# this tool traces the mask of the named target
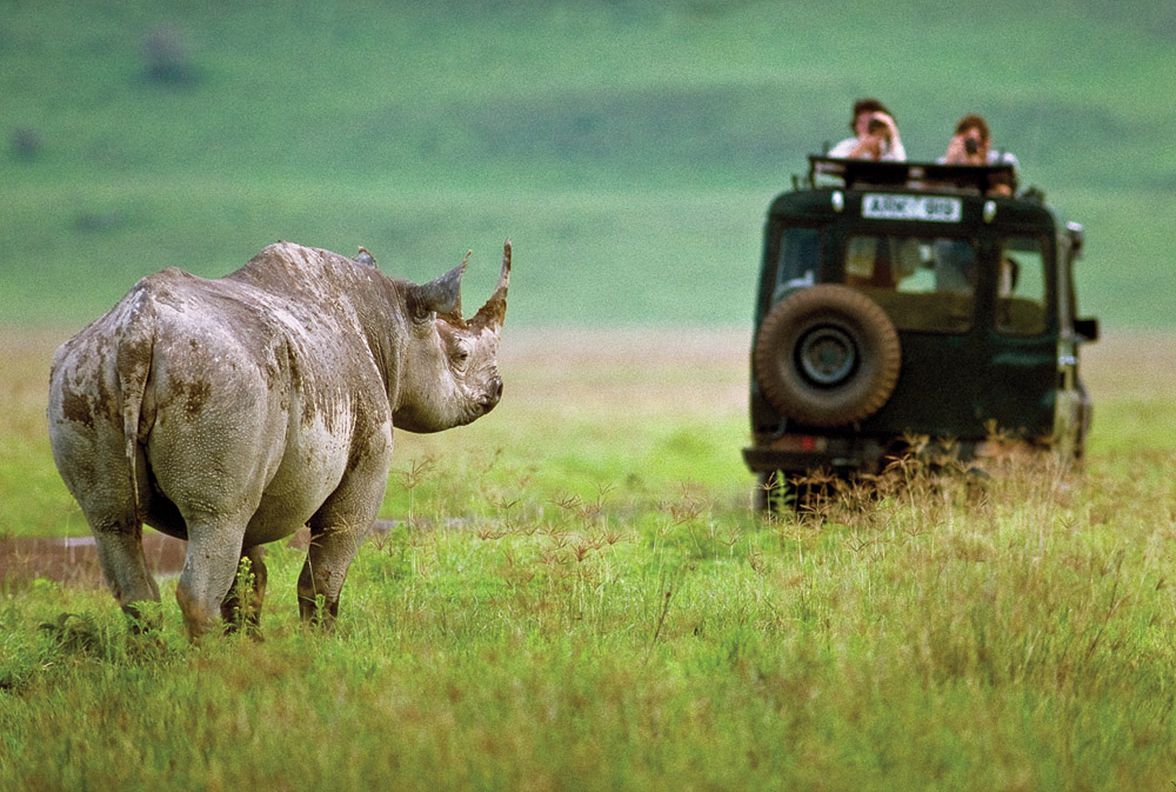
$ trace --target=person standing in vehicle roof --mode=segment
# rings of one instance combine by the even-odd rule
[[[947,164],[972,165],[1008,165],[1013,167],[1014,171],[1020,166],[1017,158],[1010,152],[992,147],[989,127],[985,119],[977,114],[969,114],[962,117],[957,123],[954,134],[949,143],[946,154],[937,161]],[[997,182],[993,185],[992,192],[1003,195],[1011,195],[1012,185]]]
[[[906,160],[906,153],[893,115],[878,99],[866,98],[855,102],[850,126],[855,136],[841,141],[828,152],[828,156],[834,158],[861,159],[902,162]]]

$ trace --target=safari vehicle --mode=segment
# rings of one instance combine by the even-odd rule
[[[745,461],[767,491],[772,482],[794,480],[819,469],[845,478],[878,471],[890,459],[909,452],[916,436],[949,448],[964,462],[987,453],[995,432],[1029,446],[1080,458],[1092,411],[1079,375],[1078,347],[1098,338],[1098,320],[1077,318],[1073,265],[1083,246],[1082,227],[1063,220],[1036,189],[1014,196],[1017,176],[1011,166],[962,166],[927,163],[844,160],[812,156],[807,179],[773,199],[767,218],[753,338],[750,401],[752,445],[744,450]]]

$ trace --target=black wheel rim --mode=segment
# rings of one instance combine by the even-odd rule
[[[807,380],[816,385],[824,387],[832,387],[843,383],[851,377],[856,368],[858,360],[857,347],[849,333],[838,327],[832,326],[821,326],[806,332],[800,340],[796,352],[797,362],[801,372]]]

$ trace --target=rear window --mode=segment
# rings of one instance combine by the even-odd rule
[[[1003,238],[1001,246],[1001,268],[998,280],[996,310],[996,331],[1009,335],[1027,336],[1043,334],[1047,328],[1047,289],[1044,246],[1040,237],[1021,237]]]
[[[856,235],[848,238],[844,251],[843,265],[844,283],[867,294],[881,306],[899,330],[957,333],[966,332],[972,326],[977,269],[977,249],[975,240],[967,238],[927,237],[889,235]]]

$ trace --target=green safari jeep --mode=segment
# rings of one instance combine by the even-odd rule
[[[743,451],[747,466],[760,477],[762,488],[822,470],[844,477],[878,471],[890,459],[909,452],[913,437],[947,441],[962,461],[984,455],[994,432],[1072,457],[1081,457],[1092,409],[1079,375],[1079,346],[1098,339],[1098,320],[1077,318],[1073,265],[1083,247],[1082,227],[1063,220],[1034,189],[1014,197],[1017,176],[1011,166],[960,166],[929,163],[858,161],[812,156],[807,179],[773,199],[767,218],[753,338],[750,396],[751,445]]]

